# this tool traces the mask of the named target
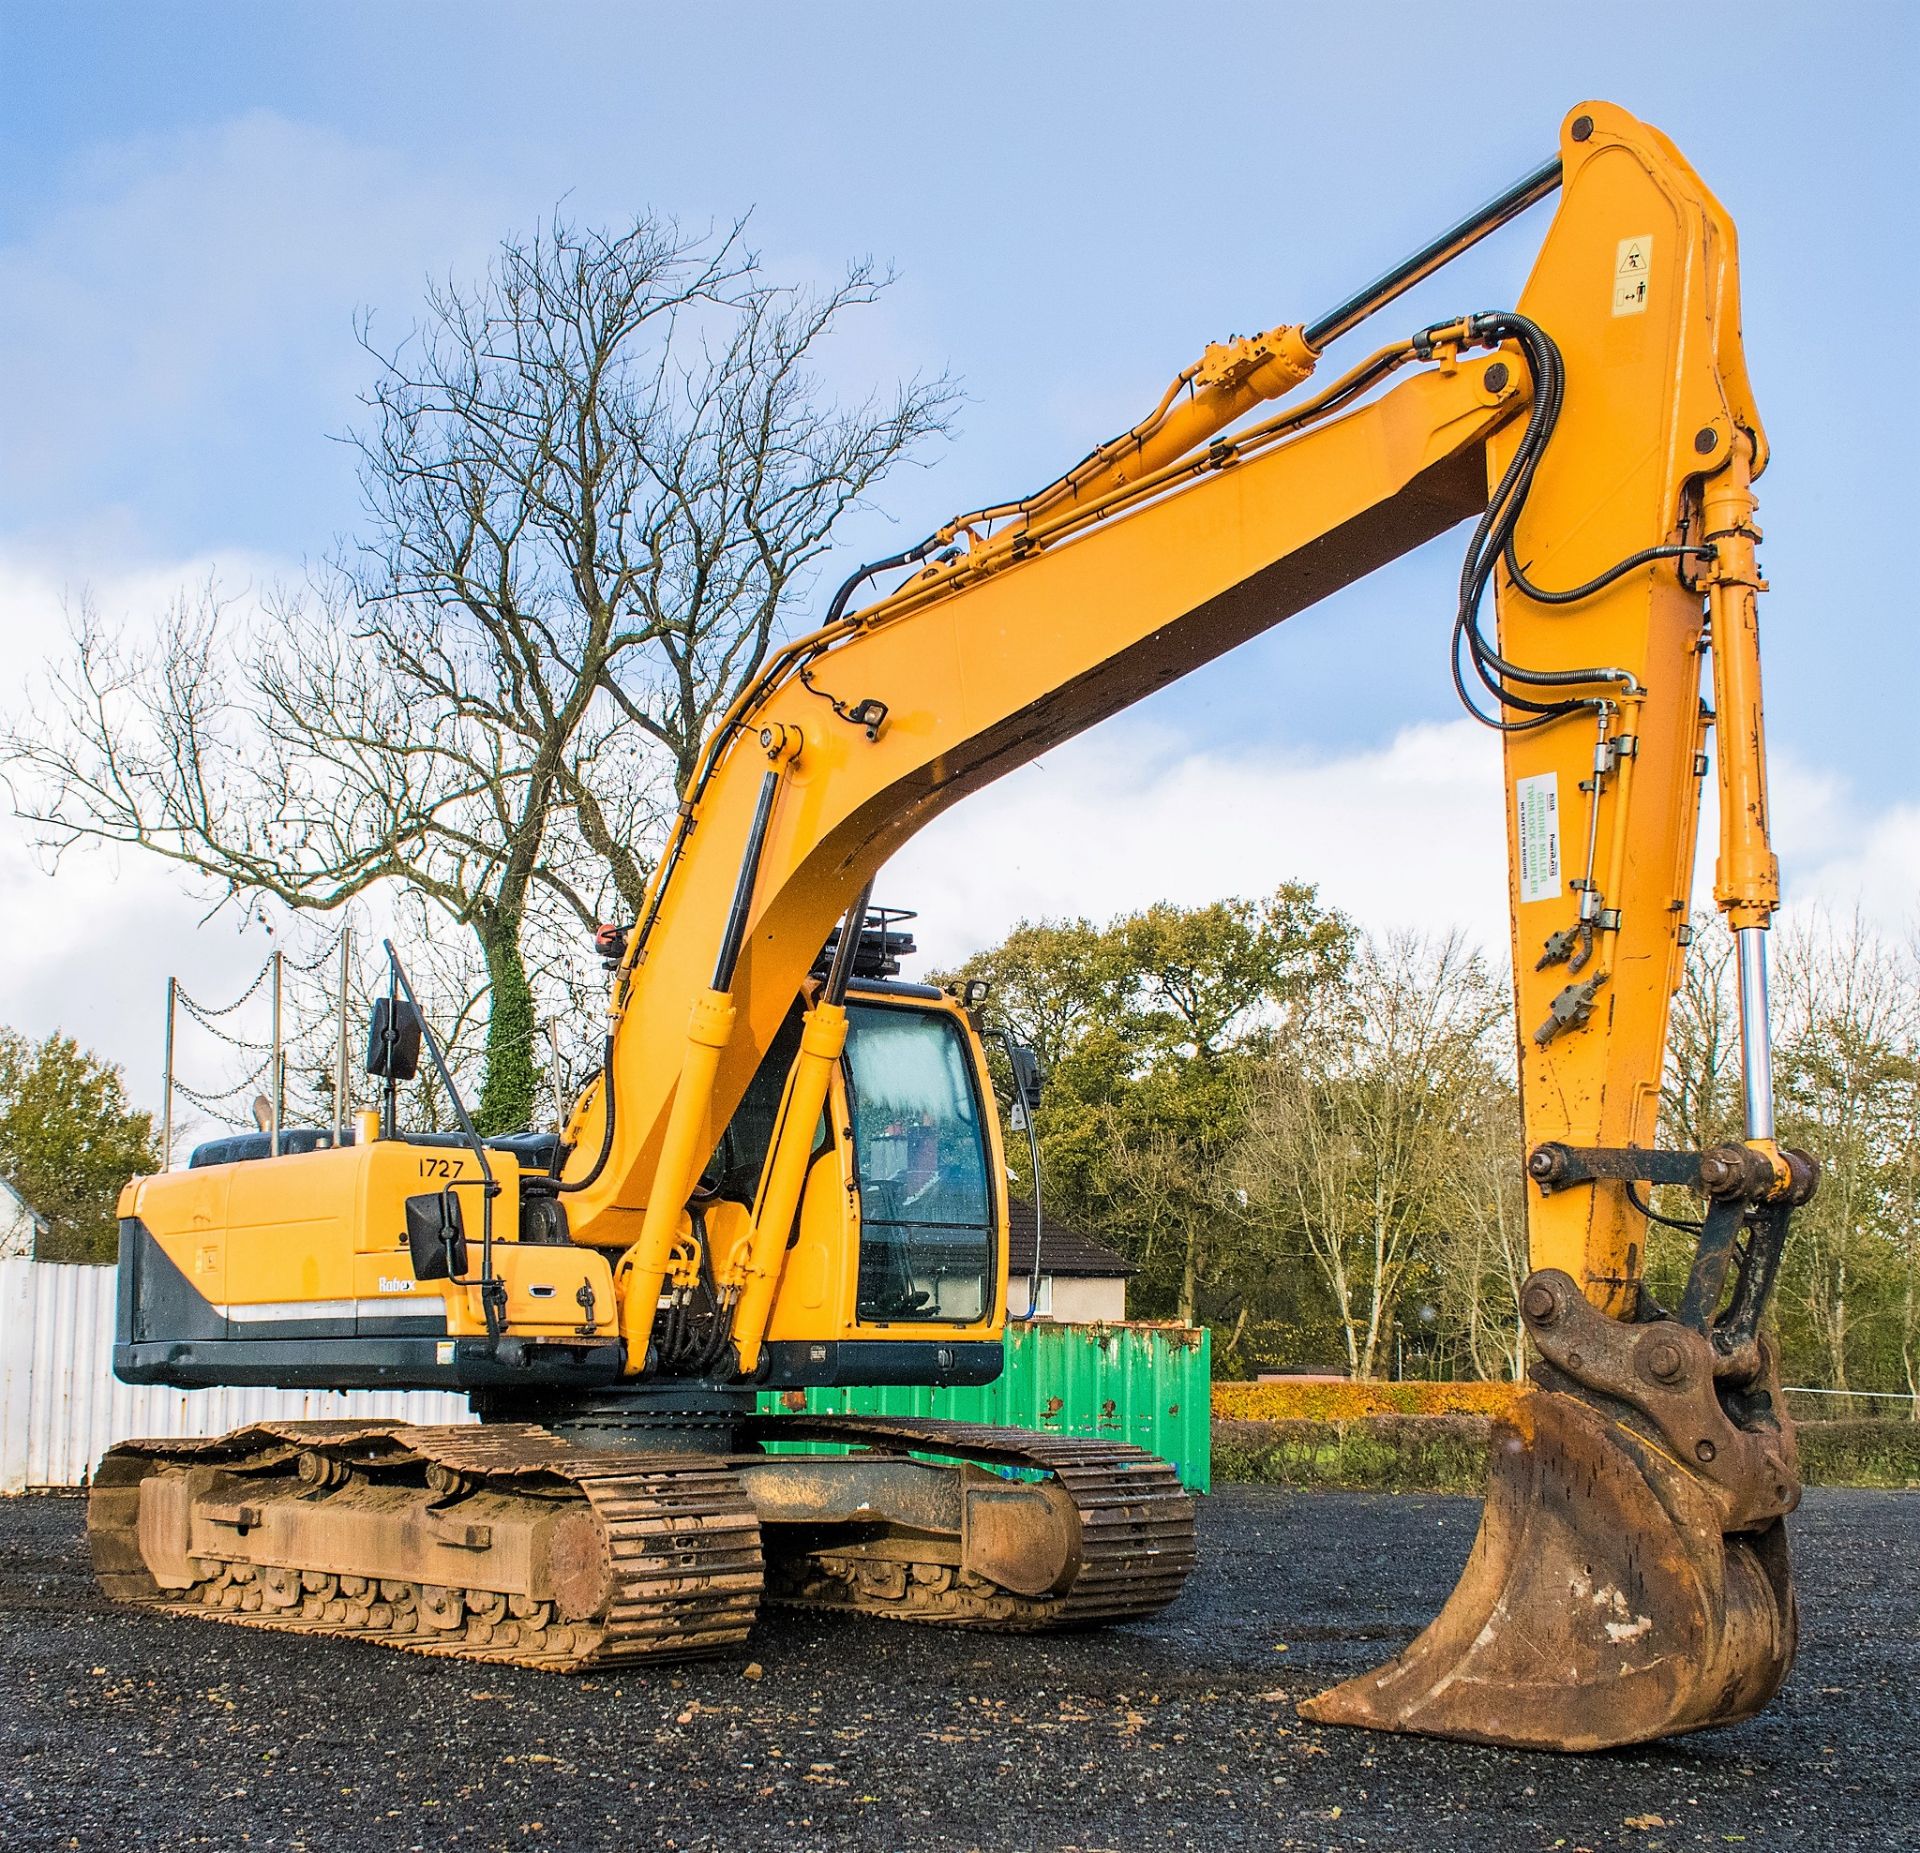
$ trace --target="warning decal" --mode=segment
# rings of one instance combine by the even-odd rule
[[[1557,797],[1557,775],[1551,772],[1517,780],[1519,899],[1521,903],[1558,899],[1562,893],[1560,831]]]
[[[1647,308],[1651,268],[1652,236],[1646,235],[1621,239],[1617,246],[1612,298],[1612,314],[1617,317],[1641,313]]]

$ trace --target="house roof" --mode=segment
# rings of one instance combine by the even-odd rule
[[[1062,1222],[1043,1208],[1040,1248],[1040,1271],[1045,1276],[1090,1278],[1126,1278],[1137,1272],[1137,1268],[1117,1251],[1080,1230]],[[1009,1217],[1010,1271],[1017,1277],[1031,1269],[1034,1237],[1034,1210],[1031,1202],[1010,1196],[1008,1203]]]
[[[38,1227],[46,1227],[46,1220],[21,1194],[8,1178],[0,1174],[0,1200],[9,1201]],[[1031,1234],[1031,1225],[1029,1221],[1029,1238]]]

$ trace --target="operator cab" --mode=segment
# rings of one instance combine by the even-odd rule
[[[848,1000],[848,1034],[839,1078],[815,1140],[816,1161],[830,1154],[836,1109],[846,1146],[842,1161],[858,1210],[860,1231],[854,1309],[858,1324],[976,1324],[990,1316],[997,1285],[998,1234],[992,1148],[965,1019],[944,991],[899,979],[900,960],[917,949],[902,924],[915,916],[903,909],[871,909],[856,952]],[[739,1204],[752,1203],[773,1135],[784,1087],[798,1049],[806,1000],[801,999],[775,1038],[726,1130],[702,1183],[709,1192]],[[824,949],[815,976],[823,977],[839,938],[837,930]]]

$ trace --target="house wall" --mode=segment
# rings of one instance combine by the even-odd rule
[[[1043,1275],[1039,1286],[1039,1319],[1059,1323],[1120,1323],[1126,1319],[1126,1284],[1125,1279]],[[1028,1310],[1028,1279],[1015,1272],[1008,1281],[1008,1317],[1024,1319]]]
[[[1090,1278],[1056,1277],[1054,1281],[1053,1305],[1050,1317],[1058,1323],[1121,1323],[1126,1317],[1126,1282],[1124,1278]]]
[[[0,1198],[0,1259],[32,1257],[36,1230],[31,1216],[19,1211],[6,1198]]]
[[[0,1259],[32,1256],[34,1252],[36,1228],[32,1210],[10,1189],[0,1188]]]

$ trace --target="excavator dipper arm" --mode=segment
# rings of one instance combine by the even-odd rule
[[[1773,1692],[1792,1657],[1793,1611],[1780,1523],[1799,1491],[1760,1322],[1790,1207],[1812,1188],[1812,1165],[1773,1143],[1764,1015],[1764,935],[1778,889],[1767,829],[1757,650],[1752,482],[1767,453],[1741,356],[1734,229],[1721,207],[1663,136],[1597,102],[1571,113],[1553,162],[1328,318],[1210,347],[1143,421],[1036,495],[962,518],[892,562],[907,578],[776,654],[711,740],[613,984],[607,1066],[568,1124],[563,1178],[575,1239],[626,1251],[618,1279],[629,1372],[644,1370],[660,1285],[697,1177],[836,921],[913,832],[967,793],[1458,523],[1475,520],[1454,628],[1456,683],[1504,738],[1522,1104],[1529,1150],[1533,1275],[1522,1310],[1543,1354],[1539,1389],[1502,1443],[1475,1563],[1442,1617],[1402,1659],[1309,1705],[1317,1718],[1561,1748],[1624,1742],[1746,1715]],[[1748,1142],[1712,1154],[1661,1153],[1656,1128],[1667,1013],[1686,942],[1699,786],[1717,716],[1722,837],[1717,894],[1741,940],[1749,1112]],[[1249,425],[1248,415],[1306,381],[1325,342],[1554,185],[1562,197],[1517,312],[1472,316],[1386,347],[1319,392]],[[739,1271],[735,1346],[752,1370],[791,1213],[790,1142],[808,1139],[845,1024],[832,994],[815,1003]],[[1637,1186],[1693,1180],[1711,1200],[1687,1301],[1669,1318],[1642,1291],[1646,1225]]]
[[[1503,429],[1490,448],[1495,484],[1531,467],[1524,505],[1478,534],[1498,606],[1498,645],[1465,643],[1504,735],[1511,906],[1532,1265],[1519,1310],[1543,1357],[1516,1422],[1496,1430],[1490,1497],[1471,1563],[1452,1600],[1403,1657],[1304,1706],[1311,1718],[1550,1748],[1596,1748],[1739,1719],[1767,1702],[1792,1664],[1796,1624],[1782,1520],[1799,1498],[1792,1439],[1761,1324],[1791,1209],[1813,1190],[1817,1168],[1774,1144],[1765,993],[1765,933],[1779,890],[1768,834],[1757,640],[1752,479],[1767,452],[1741,356],[1734,227],[1667,141],[1606,105],[1587,105],[1566,123],[1560,209],[1521,302],[1536,396],[1527,430]],[[1717,729],[1721,834],[1716,895],[1741,947],[1747,1142],[1705,1153],[1660,1151],[1657,1125],[1668,1010],[1688,941],[1699,789]],[[1646,1189],[1656,1183],[1692,1185],[1708,1202],[1688,1289],[1671,1317],[1645,1293]]]

